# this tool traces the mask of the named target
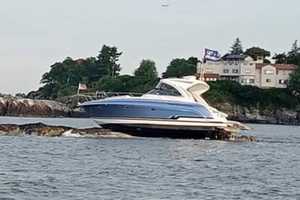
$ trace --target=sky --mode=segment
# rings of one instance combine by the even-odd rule
[[[204,47],[219,50],[222,54],[227,53],[235,38],[239,37],[242,42],[244,49],[254,46],[259,46],[272,52],[280,53],[289,50],[295,39],[300,40],[300,0],[170,0],[50,0],[46,1],[36,0],[0,0],[0,93],[7,93],[28,92],[39,88],[41,76],[50,69],[50,65],[58,61],[63,61],[66,57],[79,58],[84,58],[97,55],[103,44],[115,46],[124,53],[120,59],[123,74],[131,74],[138,66],[142,59],[151,59],[155,61],[159,72],[162,73],[173,58],[186,58],[191,56],[202,57]],[[169,7],[162,7],[167,2]]]

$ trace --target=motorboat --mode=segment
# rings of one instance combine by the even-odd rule
[[[181,78],[173,78],[161,79],[157,86],[152,90],[145,94],[139,97],[134,97],[129,95],[114,97],[91,101],[80,104],[81,111],[84,117],[92,118],[101,126],[110,130],[128,133],[135,136],[157,137],[180,138],[206,138],[217,137],[216,133],[225,132],[229,132],[236,135],[242,129],[247,129],[247,127],[241,123],[227,120],[227,115],[212,107],[202,98],[202,94],[209,90],[209,86],[206,82],[199,80],[194,76],[188,76]]]

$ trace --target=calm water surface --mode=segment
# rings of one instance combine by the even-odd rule
[[[30,200],[53,199],[61,200],[90,199],[185,199],[300,199],[300,127],[265,125],[250,125],[255,129],[246,134],[257,136],[260,142],[250,143],[237,143],[217,141],[157,139],[142,138],[126,139],[96,139],[74,138],[51,138],[30,136],[22,137],[0,137],[0,199],[26,199]],[[51,124],[61,124],[79,127],[89,127],[95,125],[90,120],[53,119],[42,119]],[[0,123],[13,122],[18,123],[35,121],[35,119],[5,118],[0,118]]]

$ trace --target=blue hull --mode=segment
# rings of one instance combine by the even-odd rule
[[[179,117],[209,118],[209,119],[213,118],[212,114],[205,107],[200,105],[196,103],[183,102],[175,101],[151,100],[145,99],[137,99],[125,98],[123,99],[112,99],[96,101],[93,101],[85,103],[80,106],[83,111],[84,117],[97,118],[111,118],[115,117],[122,118],[150,118],[167,119]]]

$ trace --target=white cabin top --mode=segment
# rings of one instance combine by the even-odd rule
[[[209,90],[209,85],[203,81],[197,80],[195,76],[185,76],[187,77],[179,78],[174,78],[162,79],[158,84],[155,89],[144,95],[144,97],[153,97],[153,95],[157,95],[173,97],[173,99],[184,100],[196,102],[207,105],[207,104],[201,97],[202,94]]]

